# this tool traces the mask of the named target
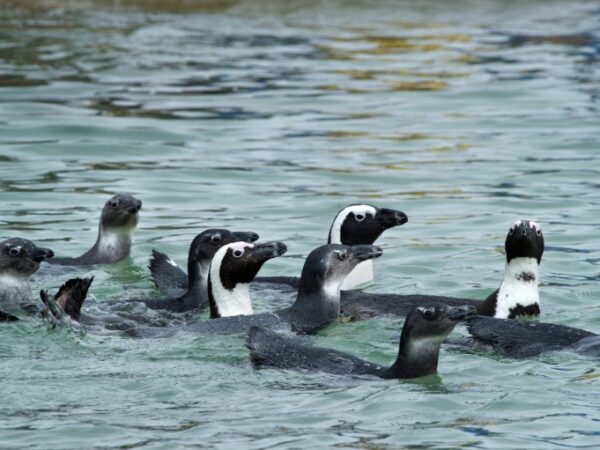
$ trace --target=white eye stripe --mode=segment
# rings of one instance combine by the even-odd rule
[[[331,228],[330,237],[330,243],[341,244],[341,229],[348,216],[352,213],[359,223],[361,221],[368,215],[375,216],[377,212],[376,208],[370,205],[362,204],[358,205],[352,205],[341,210],[335,218]],[[356,218],[358,216],[363,216],[362,220]]]
[[[22,246],[17,246],[9,249],[9,253],[14,256],[15,256],[21,253]]]
[[[529,225],[533,230],[537,232],[541,232],[541,227],[538,223],[531,221],[530,220]]]
[[[237,257],[241,257],[245,252],[246,248],[254,248],[254,244],[250,243],[243,242],[239,241],[241,242],[235,242],[224,246],[225,252],[227,249],[231,249],[233,254]]]
[[[519,220],[515,222],[511,225],[510,229],[514,231],[516,229],[521,225],[522,221],[520,220]]]

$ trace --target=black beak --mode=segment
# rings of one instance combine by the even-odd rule
[[[142,206],[142,201],[136,199],[133,205],[132,205],[127,208],[128,212],[132,214],[136,213],[140,211]]]
[[[33,250],[32,255],[32,259],[36,262],[41,262],[45,260],[54,256],[54,252],[50,249],[46,248],[36,247]]]
[[[251,232],[233,232],[232,234],[234,238],[238,241],[246,242],[251,243],[256,241],[259,239],[259,235],[257,233]]]
[[[463,305],[459,306],[449,306],[446,312],[446,318],[452,321],[459,321],[463,320],[468,317],[474,315],[476,311],[474,306],[470,305]]]
[[[356,245],[351,247],[355,258],[361,261],[378,258],[383,252],[381,248],[377,246],[371,245]]]
[[[253,249],[253,253],[261,260],[263,261],[283,255],[287,251],[287,247],[284,243],[277,241],[273,242],[265,243],[255,245]]]
[[[401,211],[390,209],[385,208],[381,208],[378,212],[377,217],[385,229],[391,228],[397,226],[407,223],[408,219],[407,215]]]

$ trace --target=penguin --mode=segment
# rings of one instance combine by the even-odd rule
[[[67,266],[83,266],[101,264],[110,264],[115,263],[129,256],[134,232],[138,222],[138,214],[142,206],[142,202],[129,194],[121,193],[115,195],[108,200],[104,206],[101,215],[97,240],[93,247],[81,256],[73,258],[67,257],[59,257],[46,261],[51,264]]]
[[[413,308],[408,314],[404,323],[401,335],[398,354],[394,363],[389,367],[365,361],[347,353],[332,349],[306,345],[300,339],[285,337],[273,331],[255,326],[251,327],[245,344],[249,350],[251,363],[257,368],[268,367],[325,372],[338,375],[373,376],[385,379],[412,379],[437,373],[440,345],[453,329],[458,322],[473,314],[476,310],[472,305],[452,306],[438,303],[436,304],[426,304]]]
[[[11,238],[0,242],[0,321],[18,321],[20,312],[30,315],[42,314],[42,317],[51,318],[53,313],[48,310],[48,303],[40,304],[33,301],[29,279],[39,268],[41,263],[53,257],[54,253],[51,249],[38,247],[31,241],[21,238]],[[58,303],[62,305],[69,315],[75,313],[71,305],[83,304],[89,285],[86,279],[75,278],[68,281],[61,286],[56,297]]]
[[[467,328],[475,342],[491,346],[492,350],[504,356],[516,358],[524,358],[536,356],[546,352],[555,351],[572,351],[588,356],[600,358],[600,335],[581,329],[556,324],[536,322],[529,322],[505,319],[498,319],[482,316],[473,316],[466,322]]]
[[[33,302],[29,280],[32,275],[39,269],[41,263],[54,256],[54,252],[50,249],[36,246],[33,242],[22,238],[11,238],[0,242],[0,309],[10,317],[15,317],[20,312],[35,313],[39,312],[39,306]]]
[[[544,237],[540,225],[533,221],[519,220],[510,226],[505,242],[506,262],[504,277],[499,287],[483,301],[417,294],[409,295],[371,293],[348,291],[342,293],[342,313],[350,317],[358,320],[374,316],[387,314],[405,316],[410,310],[426,301],[436,301],[452,305],[470,304],[476,308],[477,314],[501,318],[511,319],[522,316],[536,316],[540,314],[539,288],[539,268],[544,250]]]

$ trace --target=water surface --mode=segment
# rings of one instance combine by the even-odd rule
[[[131,260],[83,272],[97,276],[90,292],[101,302],[153,291],[145,265],[153,247],[184,263],[190,238],[208,226],[248,230],[288,243],[288,255],[265,264],[262,274],[298,274],[305,254],[324,241],[334,214],[347,203],[366,202],[403,210],[410,217],[407,225],[388,231],[379,241],[386,253],[377,263],[374,291],[431,293],[482,298],[499,284],[503,269],[503,240],[511,222],[525,217],[542,224],[547,245],[542,267],[543,320],[600,331],[599,157],[600,9],[595,1],[472,2],[306,2],[273,2],[96,2],[88,4],[0,3],[0,228],[3,237],[22,236],[67,255],[79,255],[94,242],[100,208],[112,192],[129,191],[144,201]],[[406,382],[250,369],[242,336],[210,338],[183,335],[160,341],[138,341],[114,335],[63,329],[49,332],[41,322],[22,322],[0,328],[0,447],[13,449],[220,448],[598,448],[600,433],[598,362],[563,352],[523,361],[442,350],[438,377]],[[401,320],[389,318],[330,326],[315,341],[386,364],[395,356]],[[36,283],[34,290],[60,285],[59,278]],[[269,296],[255,299],[257,311],[269,309]]]

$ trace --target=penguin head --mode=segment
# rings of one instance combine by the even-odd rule
[[[315,286],[320,286],[332,295],[339,291],[344,280],[360,262],[379,257],[382,253],[382,248],[371,245],[356,245],[328,244],[314,249],[307,257],[303,268],[301,278],[305,284],[311,284]]]
[[[226,229],[210,229],[202,232],[195,237],[190,246],[188,260],[200,263],[209,262],[220,248],[226,245],[236,242],[245,242],[250,243],[255,242],[259,238],[258,234],[251,232],[232,232]]]
[[[238,283],[247,284],[252,281],[264,263],[270,259],[283,255],[287,250],[286,245],[281,242],[275,242],[256,244],[244,242],[235,242],[222,246],[216,253],[212,260],[210,274],[213,283],[218,281],[223,288],[230,291],[234,289]]]
[[[0,242],[0,273],[17,278],[27,278],[37,271],[42,261],[53,256],[54,252],[47,248],[38,247],[32,242],[28,240],[20,238],[13,238]]]
[[[390,228],[406,223],[408,220],[407,215],[400,211],[384,208],[378,208],[374,206],[365,204],[355,204],[343,208],[335,217],[330,229],[328,243],[333,244],[356,245],[372,245],[384,231]]]
[[[539,264],[541,261],[544,250],[544,237],[540,225],[535,222],[526,220],[519,220],[512,224],[508,232],[505,243],[505,247],[507,263],[510,263],[512,259],[519,258],[535,258]]]
[[[406,338],[412,342],[412,345],[418,344],[418,341],[427,342],[441,342],[453,329],[456,324],[475,313],[475,308],[471,305],[451,306],[441,303],[424,304],[412,309],[407,316],[402,333],[402,341]]]
[[[126,193],[119,193],[110,198],[104,205],[101,216],[101,228],[106,231],[123,228],[128,229],[132,229],[136,227],[138,222],[138,214],[142,206],[142,202],[131,195]]]

